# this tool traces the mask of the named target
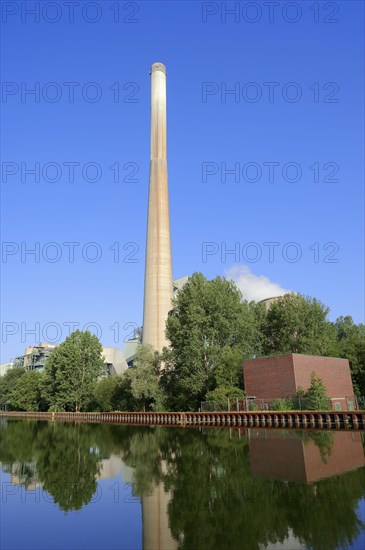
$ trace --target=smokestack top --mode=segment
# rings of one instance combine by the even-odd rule
[[[166,68],[164,64],[159,62],[157,62],[152,64],[150,74],[152,74],[152,72],[159,71],[163,72],[166,76]]]

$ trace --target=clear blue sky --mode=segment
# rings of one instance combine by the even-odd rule
[[[2,267],[2,361],[23,353],[24,347],[42,340],[64,340],[72,323],[99,323],[103,345],[120,346],[131,330],[127,323],[141,324],[142,318],[145,244],[149,165],[150,64],[159,60],[167,65],[168,78],[168,152],[174,278],[200,271],[210,278],[236,267],[237,279],[250,282],[250,297],[256,286],[272,282],[280,287],[317,297],[331,308],[330,318],[351,314],[356,322],[364,322],[363,92],[363,2],[308,2],[280,3],[272,14],[265,2],[239,2],[237,14],[224,14],[224,5],[231,10],[235,2],[115,2],[107,1],[74,5],[74,21],[65,3],[41,3],[39,17],[22,11],[22,4],[30,9],[35,3],[2,2],[3,13],[2,60],[3,97],[2,148],[2,190],[3,200],[2,239],[5,243]],[[239,246],[241,257],[222,254],[223,249]],[[24,170],[39,163],[39,181]],[[240,169],[239,175],[222,176],[223,167]],[[209,242],[214,253],[202,258],[203,243]],[[39,245],[39,259],[23,252]],[[71,242],[76,243],[73,263],[69,261]],[[113,182],[117,162],[120,168],[120,182]],[[277,242],[270,262],[268,242]],[[94,257],[96,250],[102,256],[95,264],[85,259]],[[236,89],[236,95],[224,95],[224,90]],[[38,98],[25,91],[38,88]],[[288,261],[300,251],[298,262]],[[75,163],[73,180],[69,163]],[[47,261],[57,254],[59,262]],[[36,326],[36,334],[25,333]]]

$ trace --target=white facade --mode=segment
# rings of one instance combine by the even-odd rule
[[[14,362],[7,362],[9,363],[4,363],[0,365],[0,376],[4,376],[7,372],[13,368],[14,368]]]

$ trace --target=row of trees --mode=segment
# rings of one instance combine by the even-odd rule
[[[233,282],[217,277],[209,282],[202,274],[194,274],[174,299],[174,306],[169,315],[166,326],[166,334],[171,343],[170,348],[164,350],[163,357],[165,368],[161,380],[170,408],[196,408],[200,401],[211,398],[211,392],[224,392],[233,396],[237,388],[243,388],[243,376],[242,361],[247,358],[294,353],[302,353],[349,358],[355,390],[358,395],[365,395],[365,325],[355,325],[351,317],[340,317],[334,322],[328,321],[329,308],[316,299],[292,293],[285,295],[273,302],[267,311],[264,304],[244,301],[240,292]]]
[[[290,353],[302,353],[349,358],[355,390],[358,395],[365,395],[365,325],[355,325],[351,317],[340,317],[334,322],[328,321],[329,308],[314,298],[288,293],[272,303],[268,310],[261,304],[242,300],[242,294],[233,282],[220,277],[208,281],[201,273],[195,273],[175,297],[166,325],[166,334],[171,344],[160,355],[144,344],[139,346],[133,367],[118,377],[103,377],[105,370],[102,357],[102,346],[96,337],[87,332],[76,331],[54,350],[48,361],[44,373],[10,371],[0,381],[0,401],[15,409],[26,410],[181,410],[198,409],[200,401],[243,397],[243,376],[242,361],[247,358]]]
[[[0,380],[0,408],[11,410],[40,411],[66,411],[97,410],[109,411],[116,410],[140,410],[152,406],[157,409],[163,408],[162,391],[159,378],[160,362],[159,356],[148,346],[139,346],[135,362],[135,368],[127,370],[122,376],[108,377],[102,354],[102,347],[97,337],[89,332],[75,331],[60,345],[56,348],[48,360],[45,369],[41,371],[32,370],[28,371],[19,368],[9,370]]]

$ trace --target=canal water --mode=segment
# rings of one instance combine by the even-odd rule
[[[358,431],[304,431],[265,429],[172,428],[20,420],[2,417],[0,421],[1,518],[0,550],[168,550],[172,549],[211,550],[311,549],[316,550],[365,549],[365,465],[364,456],[365,434]]]

